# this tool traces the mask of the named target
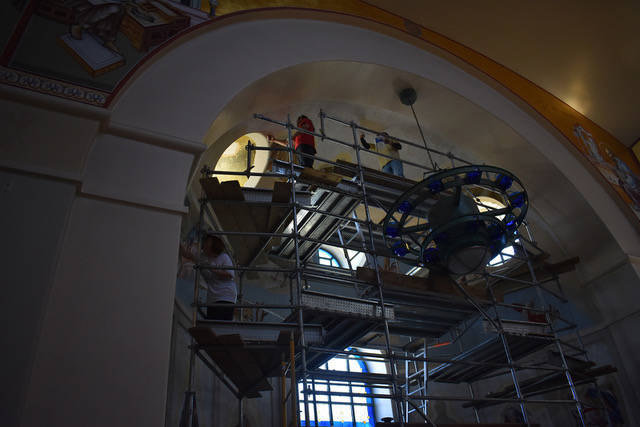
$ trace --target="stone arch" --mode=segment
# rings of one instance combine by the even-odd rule
[[[364,24],[356,18],[341,17],[341,22],[329,22],[321,12],[297,12],[295,17],[276,18],[265,12],[245,13],[195,31],[175,44],[138,71],[112,106],[111,123],[144,129],[194,144],[201,144],[211,123],[217,118],[229,101],[247,85],[282,68],[313,61],[334,60],[365,62],[397,68],[433,81],[469,99],[506,123],[547,157],[569,180],[588,202],[612,234],[625,253],[632,255],[640,255],[640,239],[635,221],[611,192],[570,146],[567,140],[536,113],[472,73],[459,63],[371,28],[371,23]]]

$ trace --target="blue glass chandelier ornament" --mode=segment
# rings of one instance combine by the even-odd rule
[[[456,275],[462,275],[477,272],[485,268],[490,260],[513,242],[516,234],[526,215],[528,208],[528,196],[520,180],[509,171],[497,167],[481,165],[472,165],[437,171],[401,195],[389,209],[383,223],[385,244],[391,252],[410,263],[444,271]],[[496,201],[499,208],[489,208],[481,203],[477,197],[486,197]]]

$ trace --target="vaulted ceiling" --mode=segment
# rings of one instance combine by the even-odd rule
[[[625,145],[630,146],[640,137],[640,113],[638,107],[640,96],[640,44],[640,2],[633,0],[622,0],[613,2],[597,1],[560,1],[546,0],[531,2],[507,2],[492,0],[479,2],[471,0],[451,2],[416,0],[369,0],[366,2],[402,16],[470,47],[520,74],[553,94],[610,132]]]

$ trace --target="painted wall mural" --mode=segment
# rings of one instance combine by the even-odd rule
[[[619,157],[608,145],[595,140],[592,134],[580,125],[576,125],[574,129],[574,133],[581,143],[580,149],[590,162],[597,168],[600,173],[606,180],[618,193],[632,209],[635,215],[640,219],[640,177],[631,168],[627,162]]]
[[[497,82],[511,94],[521,99],[543,117],[583,154],[640,220],[640,166],[632,151],[605,130],[559,99],[520,75],[474,50],[402,17],[372,5],[363,0],[54,0],[7,0],[0,3],[0,16],[3,23],[0,27],[0,83],[16,86],[101,107],[108,107],[118,91],[139,65],[176,38],[198,27],[211,24],[226,16],[248,11],[272,8],[324,12],[363,19],[409,35],[418,47],[435,46],[467,63],[482,75]]]
[[[209,14],[195,7],[171,0],[13,0],[4,5],[5,19],[12,18],[16,21],[11,35],[1,34],[4,50],[0,79],[7,83],[100,106],[106,106],[109,97],[132,69],[155,49],[189,28],[208,22],[210,18]]]

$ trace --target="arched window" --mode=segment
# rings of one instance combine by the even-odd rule
[[[341,267],[341,266],[339,262],[335,256],[325,249],[319,248],[318,251],[318,260],[319,264],[324,265],[335,267]]]
[[[375,420],[373,399],[366,397],[361,397],[342,395],[343,393],[356,394],[371,394],[371,389],[361,382],[349,381],[346,377],[344,381],[312,379],[307,381],[307,388],[313,393],[306,393],[307,401],[309,408],[309,423],[305,418],[304,406],[305,402],[305,395],[302,391],[303,383],[299,382],[299,400],[301,425],[310,426],[363,427],[371,427],[375,425]],[[321,370],[325,370],[352,373],[364,373],[368,372],[366,363],[357,356],[341,354],[334,357],[320,367]]]
[[[496,267],[502,265],[510,260],[515,255],[515,251],[513,246],[507,246],[497,255],[489,261],[488,266],[492,267]]]
[[[495,199],[490,197],[480,196],[475,199],[478,206],[478,210],[481,212],[485,212],[491,210],[497,210],[505,208],[504,204]],[[497,267],[502,265],[511,260],[515,253],[514,246],[507,246],[497,255],[489,261],[488,266],[491,267]],[[504,215],[499,215],[495,217],[499,220],[504,219]]]
[[[246,170],[249,151],[246,148],[248,143],[261,148],[269,147],[269,143],[265,134],[254,132],[243,135],[231,143],[220,156],[217,161],[214,168],[216,171],[237,172],[242,172]],[[269,159],[269,151],[261,150],[251,150],[249,162],[252,166],[251,172],[264,172],[267,166]],[[220,174],[217,176],[214,172],[214,176],[221,182],[230,181],[237,181],[243,187],[256,187],[261,178],[260,176],[252,176]],[[204,156],[205,161],[210,161],[209,156],[213,155],[213,148],[209,148]],[[222,140],[218,140],[215,145],[219,143],[223,144],[228,141]]]

